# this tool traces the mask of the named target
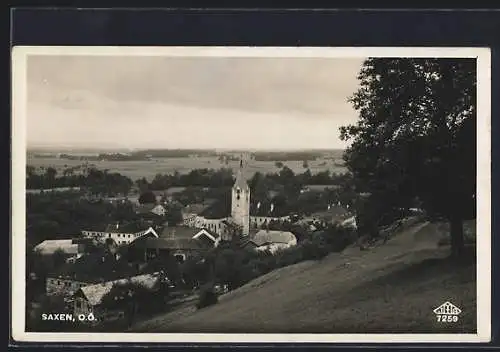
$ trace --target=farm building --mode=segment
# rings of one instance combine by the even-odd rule
[[[111,238],[118,245],[128,244],[140,237],[150,234],[154,236],[159,237],[155,230],[151,227],[145,228],[141,224],[133,223],[121,225],[118,223],[111,225],[107,225],[104,229],[88,230],[83,230],[82,233],[85,237],[94,238],[100,242],[104,242]]]
[[[131,244],[129,248],[130,252],[134,252],[140,256],[146,261],[153,259],[160,256],[165,256],[172,255],[180,262],[203,253],[211,248],[217,247],[220,241],[220,236],[205,229],[196,229],[185,227],[168,227],[161,233],[159,238],[151,237],[145,237],[138,240]]]
[[[257,251],[269,251],[274,254],[276,251],[294,246],[297,244],[297,240],[296,236],[292,233],[287,231],[282,231],[260,230],[256,234],[252,235],[248,242],[244,245]]]
[[[157,289],[157,285],[161,282],[166,280],[168,283],[168,279],[160,273],[152,273],[150,274],[139,275],[128,278],[104,282],[80,287],[73,295],[73,312],[74,316],[78,316],[82,314],[86,316],[92,313],[95,317],[99,317],[100,319],[90,323],[97,323],[111,319],[116,317],[120,318],[124,316],[124,310],[109,309],[103,301],[104,297],[109,294],[115,285],[125,285],[130,284],[139,285],[153,292]],[[114,297],[118,299],[122,297]]]
[[[150,214],[151,214],[162,217],[166,215],[167,211],[166,211],[165,207],[160,204],[143,204],[137,207],[136,213],[141,215]]]
[[[56,295],[69,296],[79,288],[85,286],[100,282],[112,280],[138,274],[138,269],[121,260],[117,260],[117,255],[101,252],[84,255],[73,262],[64,264],[47,275],[46,284],[46,295]]]
[[[259,228],[263,225],[267,225],[271,222],[278,222],[282,223],[283,222],[290,221],[292,217],[288,216],[277,217],[265,216],[250,216],[250,226],[253,228]]]
[[[34,251],[39,253],[43,255],[51,255],[59,250],[68,255],[78,255],[83,253],[85,249],[86,243],[80,239],[62,239],[60,240],[46,240],[40,243],[34,247]]]

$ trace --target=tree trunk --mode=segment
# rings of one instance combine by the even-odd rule
[[[463,221],[460,217],[456,216],[452,216],[450,220],[450,225],[451,247],[451,253],[453,258],[459,258],[463,254],[464,250],[464,240]]]

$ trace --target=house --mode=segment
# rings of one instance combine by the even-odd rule
[[[196,229],[179,226],[174,227],[169,227],[164,229],[159,237],[163,242],[164,248],[169,248],[172,254],[180,261],[184,261],[188,258],[192,257],[218,245],[222,237],[214,231],[211,231],[207,229]]]
[[[154,237],[144,237],[131,244],[131,250],[142,253],[141,254],[146,262],[157,257],[171,255],[176,258],[179,262],[184,262],[186,259],[197,256],[216,246],[220,243],[220,236],[205,229],[200,230],[186,227],[179,226],[177,227],[168,227],[160,234],[158,238]]]
[[[221,240],[221,236],[218,234],[214,232],[212,232],[206,229],[202,229],[196,233],[193,237],[193,239],[203,240],[213,247],[217,247],[219,244]]]
[[[329,208],[329,209],[312,213],[311,215],[302,219],[297,223],[302,224],[315,224],[313,225],[320,224],[324,226],[327,224],[331,224],[340,223],[352,215],[349,210],[342,206],[334,205]]]
[[[91,284],[91,282],[75,280],[70,278],[48,276],[45,283],[46,291],[46,295],[49,296],[59,295],[64,296],[71,296],[77,290],[81,287]]]
[[[142,215],[149,214],[153,214],[160,217],[164,217],[165,216],[167,212],[164,206],[160,204],[154,204],[150,203],[148,204],[143,204],[137,207],[136,212],[137,214]]]
[[[221,236],[226,233],[226,222],[229,218],[229,208],[228,210],[228,214],[209,214],[209,211],[216,201],[212,199],[206,199],[204,203],[197,203],[185,206],[182,212],[183,220],[182,222],[184,226],[197,229],[202,229],[204,228]]]
[[[120,318],[124,316],[124,311],[109,310],[103,303],[103,298],[111,292],[112,288],[116,285],[125,285],[129,283],[142,286],[143,287],[154,292],[160,282],[168,279],[158,272],[155,273],[139,275],[128,278],[121,279],[94,284],[81,287],[73,294],[73,312],[75,317],[82,315],[87,317],[91,314],[100,318],[93,321],[88,321],[91,323],[97,323],[115,318]]]
[[[212,219],[206,218],[202,216],[197,216],[194,220],[194,225],[193,227],[197,229],[206,229],[212,232],[216,233],[221,236],[225,234],[226,232],[226,223],[229,218]]]
[[[34,251],[43,255],[51,255],[57,251],[61,251],[69,256],[76,256],[80,254],[84,253],[85,247],[85,242],[78,239],[62,239],[58,240],[46,240],[40,243],[34,247]]]
[[[267,225],[271,222],[279,222],[281,223],[291,221],[291,217],[289,216],[276,217],[262,216],[250,216],[250,226],[253,228],[259,228],[263,225]]]
[[[297,245],[297,238],[292,232],[284,231],[260,230],[250,238],[248,242],[252,242],[244,244],[247,247],[253,248],[257,251],[270,251],[272,254],[279,250],[288,248]]]
[[[341,222],[341,224],[342,226],[351,227],[355,229],[357,228],[356,217],[357,216],[353,216]]]
[[[136,223],[125,224],[121,225],[117,223],[113,225],[108,225],[103,229],[97,229],[97,231],[83,230],[82,233],[85,237],[93,238],[102,243],[103,243],[111,239],[117,244],[120,245],[128,244],[140,237],[146,235],[151,234],[157,237],[159,237],[155,230],[151,227],[143,228],[145,227],[141,225]]]
[[[70,296],[78,289],[85,286],[101,282],[118,279],[132,275],[137,275],[141,272],[138,268],[131,265],[123,260],[117,260],[116,255],[100,251],[80,257],[72,262],[66,263],[52,272],[48,273],[46,280],[46,294],[49,296],[53,295]]]

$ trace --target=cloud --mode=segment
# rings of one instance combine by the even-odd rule
[[[283,147],[338,147],[343,145],[338,139],[338,126],[355,121],[356,114],[346,100],[357,88],[356,76],[363,61],[359,59],[293,58],[279,58],[120,57],[59,56],[30,56],[28,60],[28,139],[32,142],[50,141],[82,143],[108,143],[166,147],[216,146],[221,147],[249,147],[257,145],[276,148]]]
[[[137,57],[33,56],[29,58],[29,87],[35,87],[42,82],[46,82],[45,87],[50,90],[52,86],[60,91],[91,91],[99,95],[119,101],[163,102],[182,105],[266,112],[336,113],[339,108],[345,108],[347,97],[353,93],[357,86],[356,75],[360,67],[361,59],[305,58],[261,58]],[[38,94],[32,90],[33,98],[37,100]]]

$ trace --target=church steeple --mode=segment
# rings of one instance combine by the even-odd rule
[[[236,173],[236,178],[232,190],[231,218],[234,222],[242,227],[242,235],[247,237],[249,233],[250,207],[250,188],[244,176],[244,166],[243,157],[240,160],[240,166]]]
[[[236,177],[235,182],[233,186],[234,189],[238,188],[243,191],[244,190],[248,190],[248,185],[243,174],[244,174],[244,167],[243,160],[241,157],[240,162],[240,166],[236,174]]]

